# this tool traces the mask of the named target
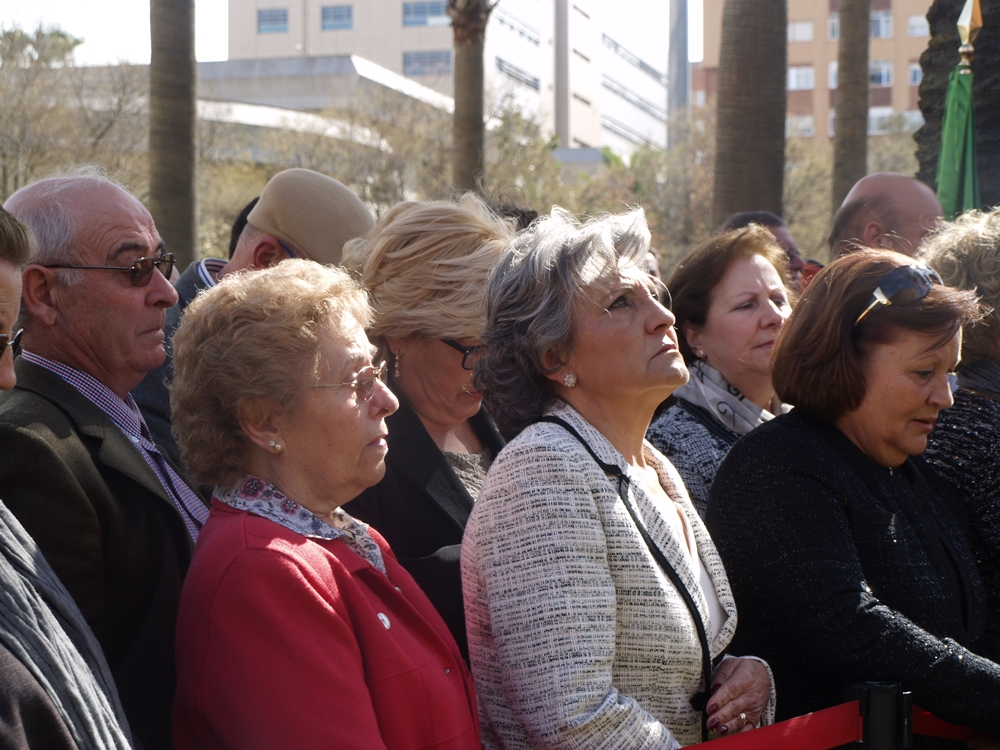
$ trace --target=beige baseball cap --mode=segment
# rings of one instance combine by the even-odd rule
[[[266,185],[257,204],[248,215],[249,223],[261,231],[274,237],[289,246],[295,255],[325,264],[340,264],[344,243],[368,232],[376,224],[371,212],[351,190],[337,180],[312,170],[297,168],[278,172]]]

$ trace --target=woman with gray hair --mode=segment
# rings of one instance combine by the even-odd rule
[[[919,257],[933,267],[946,285],[977,292],[985,315],[965,328],[953,407],[942,412],[930,437],[925,457],[963,496],[973,519],[970,541],[988,591],[1000,593],[1000,208],[985,212],[971,211],[943,226],[925,241]]]
[[[768,669],[760,660],[724,655],[737,626],[735,605],[721,560],[674,467],[643,438],[656,406],[688,379],[670,312],[660,305],[642,264],[651,239],[641,210],[580,223],[558,208],[519,237],[494,268],[487,291],[486,353],[476,370],[476,383],[508,444],[494,462],[469,521],[463,544],[462,565],[470,654],[486,748],[673,748],[756,727],[773,715],[773,692]]]
[[[469,193],[457,202],[438,201],[400,204],[389,211],[368,235],[345,246],[343,265],[359,273],[372,298],[375,319],[368,333],[390,364],[389,385],[401,404],[398,411],[387,418],[389,447],[385,478],[349,504],[348,512],[376,527],[386,537],[403,566],[414,576],[446,622],[465,656],[466,644],[459,561],[462,533],[487,470],[503,443],[472,384],[472,368],[485,351],[481,343],[483,291],[490,269],[514,236],[511,226],[492,212],[482,201]]]

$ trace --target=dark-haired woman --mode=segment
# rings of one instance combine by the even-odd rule
[[[966,538],[967,524],[960,504],[920,457],[942,409],[953,404],[949,379],[959,359],[962,326],[978,315],[975,293],[944,287],[931,269],[895,252],[857,251],[830,264],[809,287],[778,339],[772,373],[777,395],[797,408],[754,430],[735,445],[720,468],[711,491],[707,521],[729,571],[741,615],[738,644],[767,658],[784,693],[779,715],[789,717],[840,703],[845,681],[896,681],[912,692],[914,702],[946,720],[1000,737],[1000,666],[992,660],[998,645],[987,610],[987,596]]]

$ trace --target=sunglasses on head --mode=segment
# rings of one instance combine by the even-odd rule
[[[384,382],[387,368],[386,363],[382,363],[376,366],[369,366],[362,369],[354,380],[342,383],[322,384],[311,386],[315,388],[333,388],[350,386],[354,388],[360,402],[369,402],[374,394],[377,382]]]
[[[134,287],[143,287],[149,284],[152,278],[154,270],[158,269],[165,278],[169,279],[174,267],[175,259],[173,253],[164,253],[158,257],[145,257],[137,259],[130,267],[116,266],[98,266],[53,264],[44,266],[45,268],[79,270],[104,270],[124,272],[130,273],[130,284]]]
[[[23,329],[21,329],[11,335],[4,334],[0,334],[0,358],[5,353],[8,346],[11,347],[12,355],[16,357],[20,350],[20,341],[23,333]]]
[[[445,344],[463,354],[462,362],[461,364],[462,368],[470,371],[474,369],[475,363],[482,351],[487,346],[484,344],[479,344],[471,346],[465,346],[452,339],[439,339]],[[470,357],[474,358],[471,364],[469,362]]]
[[[899,267],[885,274],[880,280],[870,299],[869,303],[853,323],[852,327],[857,327],[870,313],[891,305],[909,305],[927,296],[934,284],[939,285],[943,282],[935,270],[923,264],[913,264]]]

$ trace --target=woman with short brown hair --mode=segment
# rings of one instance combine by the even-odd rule
[[[757,429],[734,446],[720,468],[711,492],[707,521],[728,570],[741,615],[737,644],[768,659],[783,693],[778,712],[786,718],[840,703],[844,682],[895,681],[913,693],[913,701],[946,720],[1000,737],[1000,665],[994,662],[1000,649],[987,614],[987,594],[965,536],[966,518],[950,490],[920,458],[940,412],[952,404],[950,378],[959,358],[962,326],[978,315],[975,293],[945,287],[932,269],[896,252],[857,251],[834,262],[815,277],[778,338],[772,373],[777,394],[797,407]]]

